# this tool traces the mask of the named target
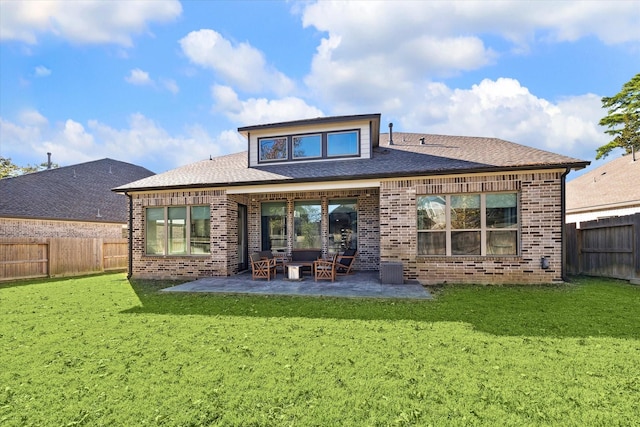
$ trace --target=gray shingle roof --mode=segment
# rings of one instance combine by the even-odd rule
[[[624,204],[630,206],[640,206],[640,158],[633,162],[630,154],[615,159],[576,178],[568,182],[566,188],[566,205],[567,211],[582,210],[592,210],[605,209],[610,206]]]
[[[139,166],[106,158],[100,160],[47,170],[11,178],[0,179],[0,217],[34,218],[126,223],[128,218],[128,202],[125,196],[111,192],[112,188],[153,175],[151,171]]]
[[[380,147],[374,147],[372,159],[344,159],[332,161],[271,164],[252,168],[248,167],[247,152],[243,152],[201,161],[119,187],[116,191],[168,188],[178,188],[320,181],[326,181],[444,174],[561,167],[583,168],[588,162],[494,138],[448,136],[393,132],[394,145],[388,146],[388,134],[380,134]],[[420,145],[420,138],[425,138],[425,145]]]

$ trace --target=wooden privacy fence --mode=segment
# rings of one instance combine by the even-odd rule
[[[128,261],[128,246],[127,239],[77,238],[0,238],[0,281],[32,278],[73,276],[117,270],[126,270]]]
[[[628,216],[608,218],[580,223],[579,230],[575,224],[566,224],[566,265],[568,274],[582,274],[631,280],[635,278],[640,278],[640,213]]]

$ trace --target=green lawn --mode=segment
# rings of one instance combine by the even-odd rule
[[[276,426],[501,425],[628,426],[640,424],[640,287],[619,281],[580,278],[569,285],[542,287],[451,286],[437,290],[434,301],[405,301],[161,293],[157,290],[172,283],[128,282],[122,273],[81,278],[0,285],[0,426],[148,425],[153,426]]]

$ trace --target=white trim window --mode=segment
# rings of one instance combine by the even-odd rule
[[[417,207],[418,256],[518,256],[519,240],[518,193],[479,194],[427,195],[417,197],[416,203]]]
[[[145,254],[150,255],[210,255],[210,206],[166,206],[164,207],[152,207],[146,208],[145,217]]]

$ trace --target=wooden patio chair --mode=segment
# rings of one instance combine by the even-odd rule
[[[276,260],[272,258],[273,259],[261,259],[260,254],[255,253],[250,256],[252,271],[252,280],[259,279],[266,279],[270,281],[271,277],[276,277]]]
[[[352,273],[352,266],[353,268],[355,258],[357,254],[357,250],[353,249],[346,249],[342,255],[338,255],[336,265],[336,275],[347,275]]]
[[[286,269],[285,267],[288,260],[288,258],[286,254],[282,252],[275,252],[275,253],[270,250],[266,250],[264,251],[260,251],[259,254],[261,259],[275,259],[276,266],[276,270],[280,269],[284,274]]]
[[[313,266],[315,281],[322,280],[330,280],[334,283],[336,276],[336,266],[337,254],[330,260],[319,259],[313,262]]]

